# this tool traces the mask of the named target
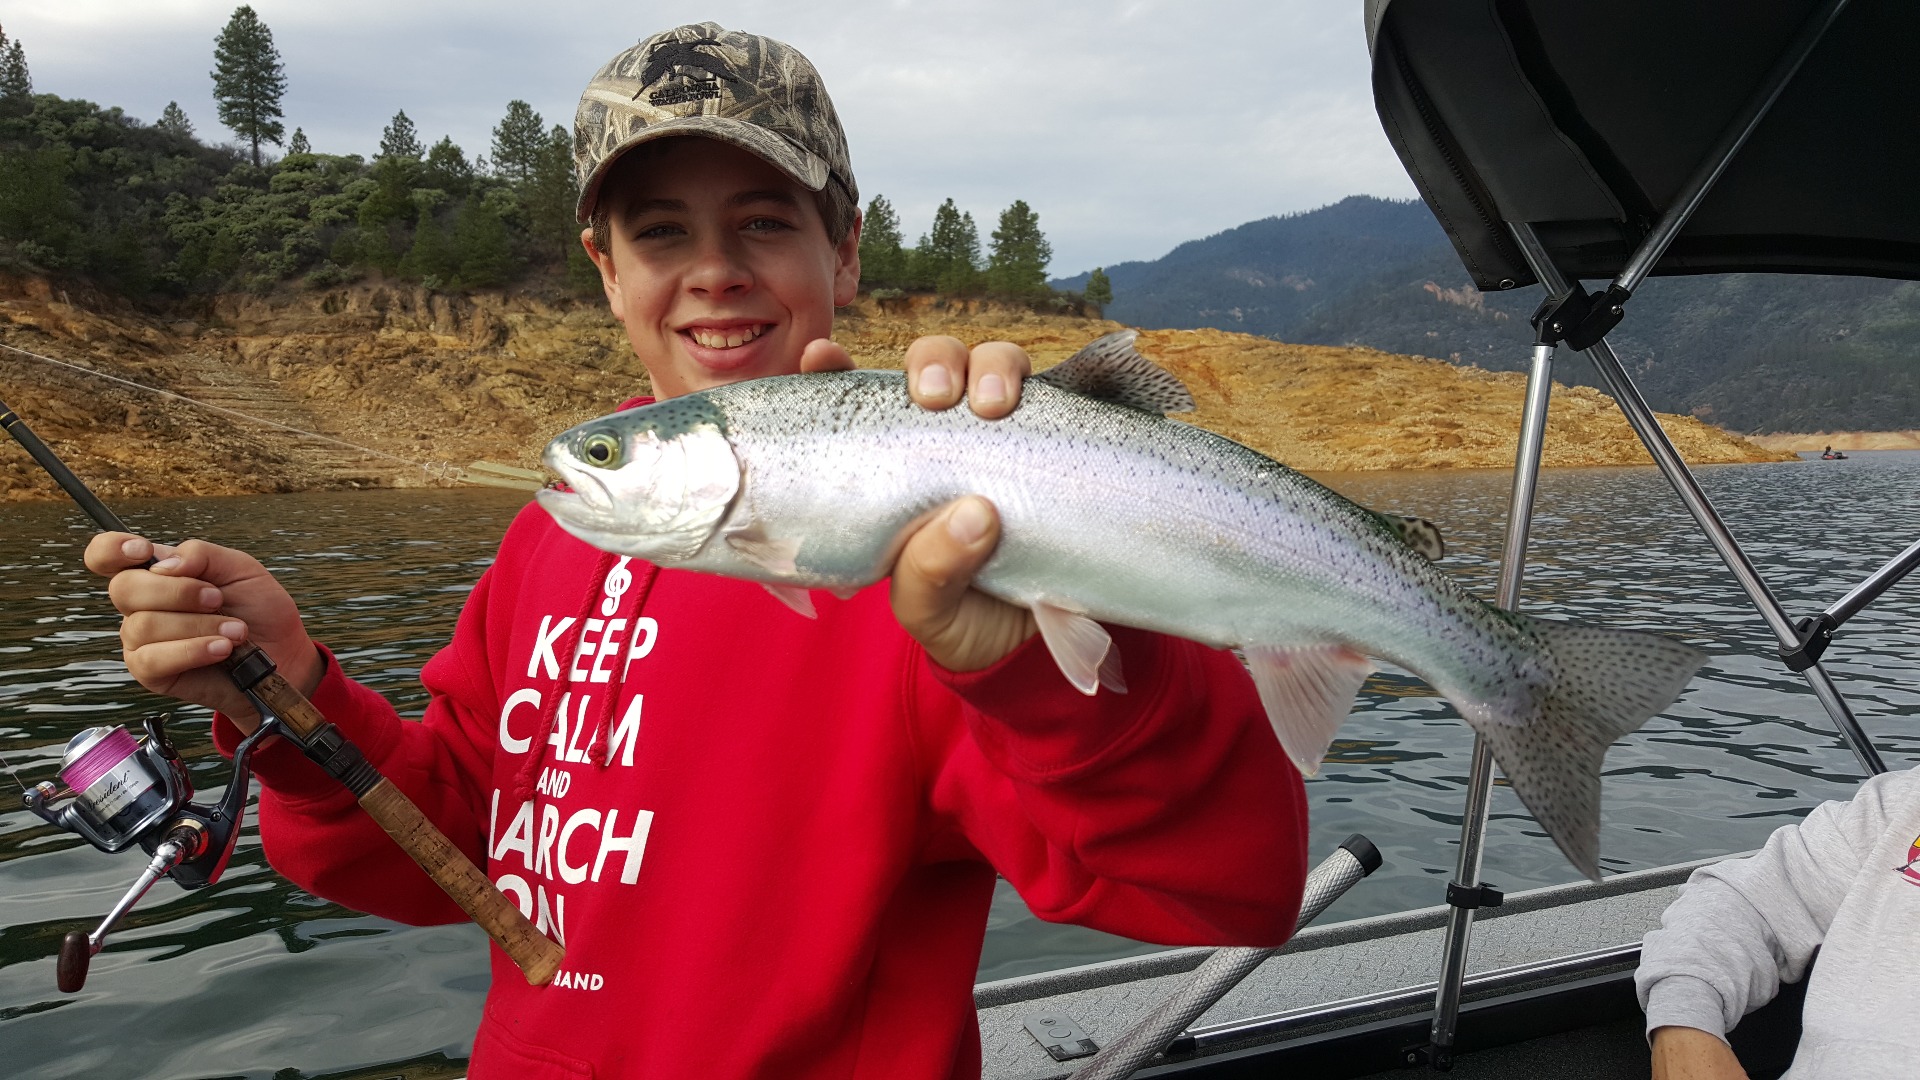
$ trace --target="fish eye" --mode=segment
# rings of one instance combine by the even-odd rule
[[[582,441],[582,453],[588,464],[601,468],[616,468],[620,462],[621,454],[621,441],[615,434],[604,431],[588,434]]]

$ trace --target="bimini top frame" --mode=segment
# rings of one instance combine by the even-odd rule
[[[1907,0],[1693,0],[1622,0],[1599,8],[1547,0],[1369,0],[1366,12],[1376,105],[1390,140],[1480,288],[1501,290],[1539,282],[1548,295],[1533,319],[1536,335],[1519,443],[1498,601],[1517,605],[1555,349],[1565,345],[1585,352],[1685,506],[1777,637],[1783,662],[1803,675],[1868,775],[1886,768],[1818,660],[1838,624],[1920,563],[1918,543],[1827,610],[1796,622],[1790,619],[1718,516],[1605,339],[1647,275],[1724,272],[1805,272],[1920,278],[1920,215],[1911,208],[1910,181],[1920,167],[1920,145],[1887,125],[1920,113],[1920,83],[1904,76],[1905,51],[1920,33],[1920,7]],[[1500,901],[1500,892],[1479,881],[1493,765],[1483,741],[1476,739],[1457,867],[1428,1058],[1437,1069],[1449,1068],[1474,910]],[[1605,290],[1589,294],[1580,278],[1609,278]]]

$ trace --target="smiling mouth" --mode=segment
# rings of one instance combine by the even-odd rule
[[[721,349],[735,348],[755,340],[771,329],[773,324],[757,324],[749,326],[741,326],[719,329],[691,327],[681,332],[697,344],[706,348]]]

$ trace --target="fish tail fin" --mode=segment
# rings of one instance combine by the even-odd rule
[[[1674,701],[1705,658],[1699,649],[1653,634],[1515,616],[1544,644],[1553,681],[1516,709],[1523,715],[1502,714],[1498,706],[1489,706],[1490,722],[1475,727],[1489,739],[1490,749],[1517,795],[1573,864],[1590,879],[1599,880],[1600,773],[1606,751],[1615,740],[1639,727]]]

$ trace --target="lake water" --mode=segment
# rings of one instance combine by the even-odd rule
[[[409,928],[349,912],[295,890],[266,867],[250,830],[222,882],[194,894],[162,882],[119,927],[78,996],[54,990],[54,959],[62,934],[92,928],[139,871],[143,857],[104,855],[35,819],[8,795],[0,824],[0,1071],[13,1078],[437,1078],[460,1074],[487,982],[482,936],[472,927]],[[1550,471],[1543,478],[1523,606],[1528,612],[1659,631],[1699,644],[1711,658],[1676,706],[1615,747],[1607,761],[1603,863],[1611,873],[1750,848],[1821,800],[1849,795],[1857,768],[1802,681],[1780,665],[1769,634],[1652,468]],[[447,637],[458,609],[523,496],[463,490],[348,493],[131,503],[116,508],[138,529],[161,537],[201,536],[258,553],[299,599],[316,635],[334,646],[347,669],[412,713],[424,706],[416,670]],[[126,722],[166,707],[131,683],[118,659],[117,616],[78,560],[91,526],[65,505],[0,506],[0,751],[29,784],[50,778],[66,739],[81,726]],[[1359,831],[1381,847],[1387,864],[1323,916],[1324,922],[1440,903],[1454,860],[1471,737],[1446,704],[1404,674],[1372,677],[1320,777],[1309,783],[1316,853]],[[1920,534],[1920,453],[1885,452],[1848,460],[1705,468],[1701,480],[1791,613],[1817,611]],[[1920,763],[1920,627],[1914,619],[1916,586],[1902,585],[1845,627],[1827,662],[1893,769]],[[1448,570],[1490,598],[1509,478],[1489,473],[1350,474],[1324,478],[1363,504],[1439,521],[1449,540]],[[996,978],[1146,951],[1152,947],[1033,919],[1005,885],[995,902],[980,977]],[[1496,790],[1484,877],[1508,891],[1566,881],[1576,876],[1504,786]],[[171,729],[205,801],[226,783],[226,764],[212,751],[203,714],[178,708]]]

